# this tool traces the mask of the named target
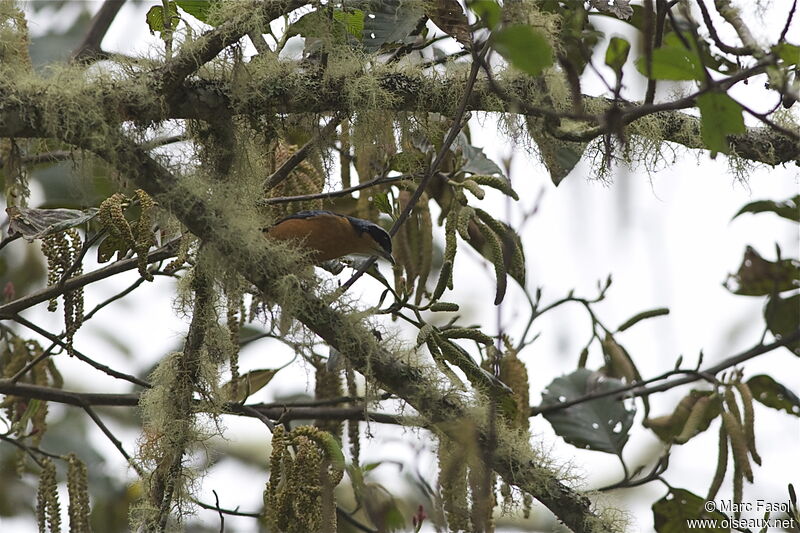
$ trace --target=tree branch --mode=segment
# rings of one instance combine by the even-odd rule
[[[720,372],[753,358],[781,347],[787,346],[800,340],[800,329],[791,334],[769,344],[760,344],[741,353],[727,358],[722,361],[703,370],[690,371],[674,370],[648,380],[635,382],[620,388],[585,395],[565,402],[543,406],[530,407],[530,416],[550,413],[600,398],[612,396],[619,399],[630,397],[640,397],[667,390],[702,379],[707,376],[713,376]],[[650,385],[652,383],[666,379],[676,374],[685,374],[681,377],[669,380],[657,385]]]
[[[50,286],[0,306],[0,319],[12,318],[20,312],[28,308],[56,297],[63,293],[72,291],[123,272],[138,268],[138,259],[134,257],[114,262],[107,266],[82,275],[70,278],[64,283]],[[177,239],[148,254],[147,263],[153,263],[165,260],[175,256],[177,247]]]
[[[163,107],[151,105],[158,95],[141,89],[141,81],[128,80],[137,90],[120,90],[121,80],[111,84],[101,79],[91,81],[85,90],[105,96],[99,104],[106,116],[135,117],[138,122],[159,122],[170,119],[198,119],[219,114],[232,115],[255,114],[352,112],[356,110],[375,109],[375,100],[353,92],[351,87],[375,87],[374,74],[363,74],[365,83],[360,83],[357,75],[329,75],[313,82],[300,72],[253,71],[247,86],[234,91],[226,81],[188,80]],[[465,85],[464,78],[446,74],[435,77],[390,70],[379,77],[378,84],[385,97],[380,99],[382,110],[388,112],[431,112],[453,116],[452,94]],[[52,99],[36,87],[21,87],[6,79],[0,79],[0,137],[60,137],[60,133],[53,123],[45,120]],[[632,133],[660,141],[670,141],[692,148],[704,148],[700,137],[701,119],[676,110],[694,106],[693,100],[686,100],[677,106],[668,102],[647,107],[637,102],[629,102],[625,109],[628,121],[654,115],[659,122]],[[740,157],[774,166],[800,159],[800,145],[792,138],[766,127],[751,127],[745,134],[729,137],[730,148]],[[526,114],[513,102],[498,97],[486,79],[478,79],[466,110]],[[516,99],[536,105],[543,98],[526,78],[508,76],[495,82]],[[583,95],[586,108],[599,109],[600,116],[613,102],[604,98]],[[741,81],[761,71],[748,69],[746,73],[738,73],[730,78]],[[249,95],[246,100],[230,99],[233,92]],[[93,124],[86,124],[86,129],[96,131]],[[725,79],[718,83],[723,87],[729,85]],[[593,133],[603,134],[603,127]]]
[[[116,16],[126,0],[106,0],[92,19],[90,27],[79,46],[73,52],[72,57],[73,61],[80,62],[89,62],[95,59],[100,59],[105,57],[101,48],[101,43]]]

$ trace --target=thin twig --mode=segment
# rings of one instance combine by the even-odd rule
[[[6,237],[0,241],[0,249],[4,248],[6,245],[22,237],[22,233],[17,233],[13,234]]]
[[[784,42],[787,33],[791,25],[794,15],[796,11],[797,4],[797,0],[794,0],[783,29],[781,33],[778,41],[779,43]]]
[[[271,175],[264,181],[263,188],[265,191],[269,191],[288,178],[289,174],[307,157],[312,149],[335,131],[341,121],[344,117],[344,113],[336,113],[331,119],[323,128],[291,156]]]
[[[37,463],[41,468],[44,465],[36,455],[36,453],[54,459],[63,459],[62,456],[44,451],[37,447],[24,444],[15,439],[2,434],[0,434],[0,441],[4,441],[17,447],[22,450],[31,457],[31,459]]]
[[[80,62],[87,62],[91,60],[105,58],[101,47],[101,43],[122,6],[125,0],[106,0],[92,19],[90,27],[81,43],[73,52],[72,57],[73,61]]]
[[[216,491],[217,490],[212,490],[213,495],[214,493],[215,499],[215,506],[219,516],[220,520],[220,533],[224,533],[224,516],[221,509],[220,510],[219,501],[219,497]]]
[[[126,271],[138,268],[138,258],[134,257],[114,262],[107,266],[82,275],[73,277],[66,281],[63,286],[53,285],[17,299],[0,306],[0,319],[10,318],[22,311],[37,304],[45,302],[65,292],[69,292]],[[149,253],[147,257],[147,263],[155,263],[175,256],[179,239],[174,239],[160,248]]]
[[[345,196],[357,191],[389,183],[417,178],[418,174],[404,174],[397,176],[388,176],[376,178],[367,182],[362,183],[336,191],[294,196],[270,198],[260,201],[259,205],[269,205],[296,202],[300,202],[321,199],[327,199]]]
[[[757,356],[788,345],[800,340],[800,328],[790,335],[785,336],[769,344],[760,344],[746,351],[727,358],[720,362],[701,371],[673,370],[651,379],[635,382],[619,388],[585,395],[569,401],[545,406],[531,407],[530,416],[549,413],[570,407],[585,402],[604,397],[613,396],[618,398],[647,396],[656,392],[661,392],[702,379],[706,379],[722,371],[744,362]],[[654,386],[647,386],[651,383],[663,380],[676,374],[684,374],[683,376]]]
[[[110,430],[91,407],[88,405],[82,405],[82,407],[89,416],[123,456],[131,467],[135,470],[138,475],[143,476],[145,474],[139,466],[133,461],[131,457],[124,448],[121,442]]]
[[[153,387],[148,382],[140,379],[135,376],[120,372],[95,361],[77,350],[73,348],[72,353],[76,358],[105,373],[113,377],[127,381],[146,388]],[[11,316],[11,319],[53,342],[66,349],[67,347],[66,343],[57,336],[45,330],[37,325],[18,315]]]
[[[750,55],[751,51],[747,46],[737,47],[725,44],[719,37],[711,19],[710,14],[705,4],[704,0],[698,0],[698,4],[700,8],[702,17],[712,39],[718,48],[724,52],[736,55]]]
[[[27,364],[9,379],[12,383],[16,383],[20,379],[29,371],[39,363],[50,356],[55,348],[58,344],[52,341],[50,346],[38,356]]]

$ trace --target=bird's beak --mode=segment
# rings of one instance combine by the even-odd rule
[[[379,256],[387,260],[391,265],[395,265],[396,264],[392,254],[384,250],[380,250],[379,252]]]

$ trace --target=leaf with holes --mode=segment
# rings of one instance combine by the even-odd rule
[[[766,260],[751,246],[746,246],[741,265],[735,274],[729,274],[724,284],[727,289],[735,294],[750,296],[763,296],[796,289],[800,286],[800,261],[789,259],[784,259],[774,262]]]
[[[800,328],[800,294],[796,294],[787,298],[783,298],[778,294],[773,294],[768,299],[764,311],[765,320],[768,328],[772,334],[779,338],[783,338],[792,334]],[[794,354],[800,356],[800,341],[795,341],[785,346]]]
[[[570,407],[549,412],[544,415],[558,435],[567,442],[579,448],[583,448],[620,455],[629,437],[629,431],[634,420],[635,408],[627,409],[623,401],[607,396],[575,404]],[[607,378],[601,374],[582,368],[568,375],[557,378],[548,385],[542,396],[542,407],[568,402],[587,395],[610,391],[624,387],[624,383],[618,379]]]
[[[363,34],[361,41],[366,52],[378,52],[385,44],[404,42],[418,25],[424,16],[424,2],[411,2],[407,0],[363,0],[348,2],[348,6],[362,10],[365,14]]]
[[[754,399],[766,406],[778,410],[782,410],[795,416],[800,417],[800,399],[789,389],[783,385],[777,382],[769,375],[755,375],[746,382],[750,389]]]
[[[64,209],[37,209],[13,206],[6,208],[9,219],[8,235],[13,235],[19,233],[22,237],[31,242],[36,239],[84,224],[96,216],[98,209],[92,208],[86,210]]]
[[[653,504],[652,508],[654,519],[655,531],[662,533],[676,533],[686,531],[687,521],[694,519],[708,519],[710,523],[720,524],[728,517],[717,511],[707,512],[704,507],[705,499],[684,489],[672,488],[668,494]],[[697,529],[697,531],[712,532],[729,532],[731,528],[724,528],[707,526],[703,529]]]
[[[163,6],[158,5],[150,8],[146,14],[146,20],[151,34],[158,32],[164,32],[166,28],[164,12]],[[170,22],[174,18],[179,17],[176,2],[169,2],[168,5]],[[170,23],[170,28],[174,30],[174,25]]]

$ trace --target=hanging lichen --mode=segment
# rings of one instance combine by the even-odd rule
[[[270,463],[270,478],[264,494],[267,521],[272,530],[287,533],[336,532],[336,509],[333,490],[342,478],[344,465],[339,446],[329,433],[310,426],[301,426],[287,433],[279,425],[273,435]]]

